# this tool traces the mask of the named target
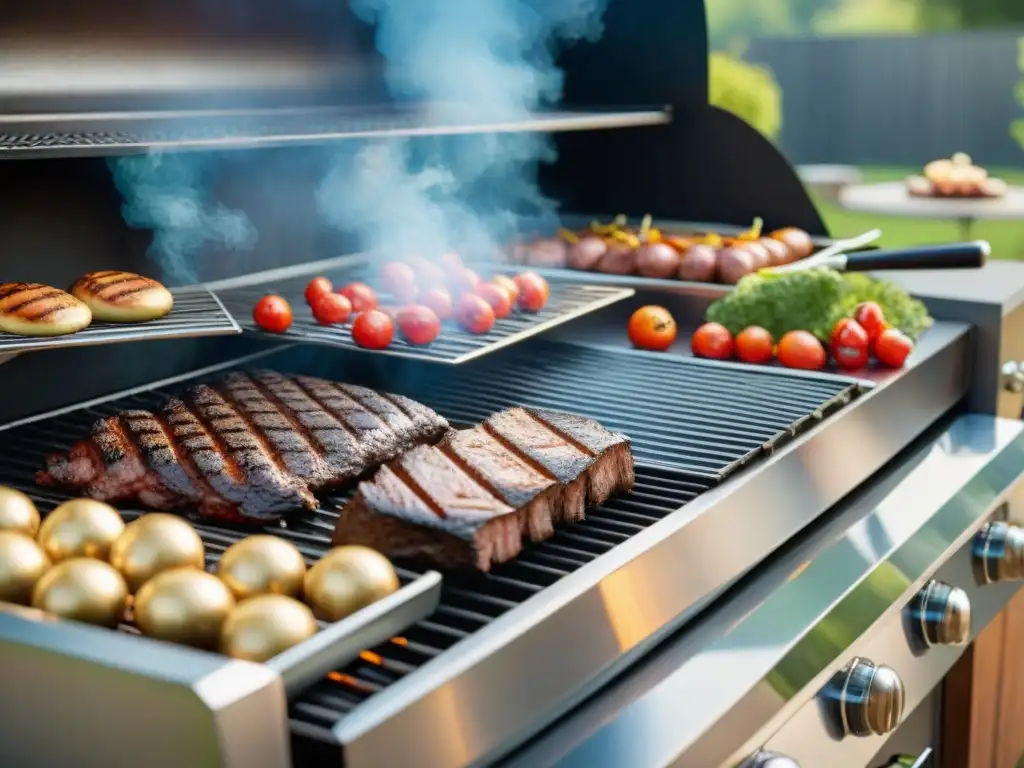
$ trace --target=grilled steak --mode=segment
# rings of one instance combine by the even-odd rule
[[[137,502],[154,509],[197,508],[201,515],[233,522],[266,523],[291,510],[316,507],[314,492],[348,484],[420,443],[439,441],[448,431],[448,423],[432,410],[405,398],[307,377],[289,376],[271,372],[237,373],[215,384],[194,386],[180,398],[171,398],[158,414],[134,409],[96,422],[89,437],[76,443],[67,454],[50,455],[36,482],[72,488],[105,502]]]
[[[475,428],[451,433],[439,446],[420,445],[379,470],[371,481],[362,482],[342,512],[333,537],[334,545],[357,544],[371,547],[393,558],[425,562],[443,567],[472,567],[487,572],[493,564],[511,561],[521,552],[524,538],[537,542],[553,536],[555,523],[580,521],[587,505],[604,502],[611,494],[631,490],[635,481],[633,461],[628,438],[611,432],[591,419],[548,410],[515,408],[497,414]]]

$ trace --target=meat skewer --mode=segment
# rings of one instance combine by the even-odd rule
[[[467,567],[487,571],[495,564],[513,560],[522,550],[524,540],[541,541],[553,535],[555,525],[580,521],[587,506],[603,503],[613,494],[630,490],[635,482],[634,465],[628,437],[611,432],[592,419],[541,409],[514,408],[497,413],[480,426],[452,433],[438,446],[419,445],[391,464],[383,466],[371,480],[362,482],[340,516],[333,539],[335,545],[356,544],[372,547],[392,558],[419,561],[446,568]]]
[[[404,397],[314,378],[262,371],[232,373],[216,384],[192,387],[182,397],[171,398],[158,414],[136,409],[97,421],[88,437],[76,443],[67,454],[51,454],[36,479],[40,485],[62,486],[106,502],[138,502],[150,509],[197,508],[200,515],[230,522],[266,524],[293,510],[316,508],[315,492],[347,485],[420,443],[437,443],[449,430],[447,422],[433,411]]]

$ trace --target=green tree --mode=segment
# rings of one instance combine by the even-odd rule
[[[823,35],[889,34],[910,33],[915,32],[921,27],[920,0],[840,0],[833,8],[817,14],[814,19],[814,32]]]
[[[1018,39],[1018,68],[1023,76],[1021,80],[1017,85],[1015,91],[1016,100],[1021,107],[1024,108],[1024,38]],[[1011,134],[1021,146],[1024,150],[1024,117],[1015,121],[1011,125]]]
[[[1019,0],[920,0],[923,18],[928,22],[928,26],[933,28],[938,27],[963,29],[971,28],[1005,26],[1024,23],[1024,4]]]
[[[720,52],[709,55],[709,100],[711,104],[733,113],[771,139],[777,138],[782,125],[782,92],[770,69],[746,62],[734,56]]]

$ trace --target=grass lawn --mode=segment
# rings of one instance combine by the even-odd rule
[[[833,204],[817,199],[817,204],[833,236],[838,237],[853,236],[876,227],[882,229],[884,234],[879,243],[886,247],[905,247],[929,243],[957,241],[961,238],[955,221],[877,216],[846,211]],[[1024,260],[1024,220],[1018,221],[982,221],[975,223],[973,237],[991,242],[994,258]],[[864,183],[901,180],[914,173],[919,173],[921,169],[884,168],[866,167],[861,169]],[[1015,186],[1024,186],[1024,169],[990,169],[991,174]]]

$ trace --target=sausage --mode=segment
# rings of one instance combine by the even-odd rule
[[[566,243],[559,239],[541,239],[530,245],[526,263],[531,266],[543,268],[561,268],[566,266],[568,248]]]
[[[716,278],[718,253],[716,249],[710,245],[697,244],[689,247],[681,256],[677,276],[680,280],[696,282],[713,282]]]
[[[637,269],[642,276],[653,278],[667,278],[672,277],[677,273],[681,260],[680,255],[674,248],[664,243],[653,243],[640,247],[637,252]]]
[[[797,260],[805,258],[811,254],[814,249],[814,245],[810,236],[807,232],[799,229],[790,227],[772,232],[770,236],[774,239],[784,243],[790,250],[793,256],[793,260]]]
[[[717,258],[718,276],[720,281],[727,284],[736,284],[745,276],[754,271],[754,264],[753,257],[750,251],[744,248],[733,247],[720,250]]]
[[[635,249],[624,243],[614,242],[608,245],[608,249],[597,265],[597,270],[603,273],[621,275],[631,275],[636,271],[637,253]]]
[[[768,251],[769,257],[769,261],[768,266],[779,266],[790,262],[790,250],[783,242],[769,237],[763,237],[758,242]]]
[[[595,235],[590,235],[582,238],[568,248],[566,264],[569,268],[580,270],[593,270],[608,250],[608,245],[603,239]]]
[[[753,267],[753,271],[755,271],[768,267],[770,263],[770,253],[763,245],[755,241],[741,241],[734,246],[748,251],[751,255]]]

